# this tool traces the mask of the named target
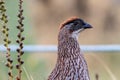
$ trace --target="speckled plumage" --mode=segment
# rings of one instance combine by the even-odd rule
[[[77,36],[79,32],[75,31],[73,31],[71,32],[69,28],[70,25],[71,27],[72,23],[72,21],[71,24],[66,25],[64,24],[65,27],[62,27],[60,30],[58,37],[58,56],[56,65],[54,69],[50,75],[48,79],[49,80],[90,80],[89,76],[88,69],[86,62],[82,53],[80,49],[79,44],[77,38]],[[79,31],[81,31],[80,29]],[[75,32],[77,33],[74,33]]]

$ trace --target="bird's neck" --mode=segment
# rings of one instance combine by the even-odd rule
[[[79,55],[80,55],[80,49],[79,44],[77,38],[69,37],[66,36],[62,37],[59,36],[58,41],[58,58],[68,58],[72,57],[73,58]]]

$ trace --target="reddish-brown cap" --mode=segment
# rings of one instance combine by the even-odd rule
[[[79,19],[78,17],[72,17],[70,18],[65,21],[60,25],[60,29],[61,29],[68,23],[74,20]]]

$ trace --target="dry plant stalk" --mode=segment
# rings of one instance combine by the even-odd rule
[[[23,59],[21,58],[24,53],[23,49],[22,51],[23,47],[23,42],[25,38],[22,36],[22,32],[24,31],[23,25],[24,27],[23,20],[24,20],[23,13],[22,5],[23,1],[21,0],[19,0],[19,7],[18,20],[19,18],[18,23],[19,23],[17,27],[17,28],[19,31],[18,36],[17,34],[18,39],[15,41],[19,44],[19,48],[17,50],[18,53],[17,58],[18,64],[16,66],[17,71],[18,69],[18,73],[16,79],[17,80],[21,80],[22,66],[22,64],[25,62],[21,60]]]
[[[96,72],[95,76],[96,80],[99,80],[99,76]]]
[[[6,48],[6,57],[7,61],[5,65],[7,66],[9,70],[8,71],[8,80],[13,80],[13,73],[12,75],[13,63],[12,65],[13,61],[11,58],[9,45],[11,42],[9,39],[9,32],[8,34],[9,29],[7,25],[8,21],[6,13],[5,4],[6,3],[2,0],[0,2],[0,19],[2,23],[2,28],[3,26],[2,33],[4,34],[5,38],[3,39],[4,41],[4,45]]]

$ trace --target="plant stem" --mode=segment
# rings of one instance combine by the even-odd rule
[[[12,75],[13,64],[12,66],[13,61],[10,56],[12,56],[10,54],[10,50],[9,45],[11,42],[9,39],[9,32],[8,34],[9,29],[7,25],[8,21],[6,13],[5,4],[6,3],[2,0],[0,2],[0,15],[1,15],[0,19],[3,23],[2,24],[3,29],[2,30],[3,35],[4,33],[5,38],[3,39],[4,43],[4,45],[6,48],[6,58],[7,60],[6,65],[8,68],[8,80],[13,80],[13,73]]]
[[[16,78],[16,80],[21,80],[21,75],[22,77],[21,72],[22,74],[22,68],[21,67],[24,62],[23,60],[22,62],[22,58],[21,58],[24,53],[23,49],[22,51],[23,47],[23,42],[25,38],[22,36],[22,34],[24,30],[23,26],[24,28],[23,19],[24,21],[23,12],[22,5],[23,1],[21,0],[19,0],[19,9],[18,20],[19,18],[18,23],[19,23],[17,27],[17,28],[19,31],[18,36],[17,34],[18,39],[15,41],[19,44],[19,48],[17,50],[18,54],[17,57],[18,65],[17,63],[16,67],[18,70],[18,74]]]

